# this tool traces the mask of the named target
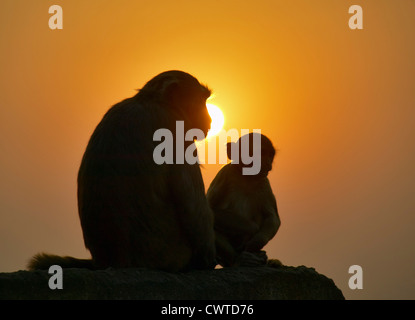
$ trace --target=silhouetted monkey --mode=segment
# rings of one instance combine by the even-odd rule
[[[29,269],[44,269],[55,263],[64,267],[87,267],[96,269],[110,267],[145,267],[175,272],[193,269],[208,269],[216,266],[213,221],[213,214],[207,203],[201,172],[198,164],[156,164],[153,158],[153,150],[160,142],[153,141],[153,135],[157,129],[169,129],[173,134],[175,142],[183,144],[184,138],[176,142],[176,121],[184,121],[184,132],[192,128],[199,128],[206,135],[212,121],[206,107],[206,100],[211,94],[210,90],[189,74],[179,71],[168,71],[158,75],[148,82],[136,95],[117,104],[110,108],[92,134],[81,163],[78,176],[78,207],[85,245],[91,253],[93,260],[87,260],[43,254],[36,255],[29,263]],[[184,141],[185,148],[195,141]]]
[[[261,250],[274,236],[279,228],[280,224],[276,200],[267,177],[268,173],[272,168],[272,164],[275,154],[275,150],[270,140],[265,136],[258,133],[252,133],[242,136],[236,143],[227,143],[228,158],[234,161],[222,167],[212,182],[207,192],[207,198],[210,206],[214,212],[215,218],[214,226],[216,238],[217,262],[224,267],[239,265],[256,265],[265,264],[267,260],[265,252]],[[253,157],[260,157],[261,168],[259,173],[255,175],[243,175],[242,169],[249,166],[241,162],[241,149],[244,144],[250,148]],[[253,135],[260,135],[261,149],[260,154],[253,144]],[[279,260],[273,260],[273,264],[280,264]],[[235,160],[240,163],[235,165]]]

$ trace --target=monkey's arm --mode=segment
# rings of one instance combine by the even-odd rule
[[[278,212],[277,205],[275,198],[273,194],[270,195],[273,197],[269,197],[267,202],[264,207],[262,212],[263,218],[260,228],[256,234],[247,242],[245,246],[245,250],[248,251],[253,252],[261,250],[276,234],[281,224]]]
[[[207,192],[207,199],[210,207],[214,213],[214,218],[215,230],[226,234],[229,236],[253,234],[258,228],[255,222],[248,220],[244,214],[239,212],[244,212],[245,203],[245,199],[239,191],[240,187],[235,179],[235,172],[230,163],[221,169],[211,183]]]
[[[215,177],[208,188],[206,196],[210,207],[215,211],[220,208],[223,203],[224,197],[228,193],[229,185],[229,180],[227,179],[229,175],[228,173],[229,169],[229,164],[221,168],[221,169]]]
[[[216,266],[215,258],[216,254],[215,249],[215,240],[213,226],[213,213],[210,209],[207,202],[205,192],[203,181],[200,169],[197,165],[181,164],[171,166],[169,182],[172,195],[182,230],[192,248],[194,259],[194,267],[207,268]]]

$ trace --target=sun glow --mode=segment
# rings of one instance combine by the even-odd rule
[[[220,108],[213,104],[208,103],[206,106],[208,110],[210,116],[212,120],[211,127],[211,128],[208,133],[207,138],[209,138],[216,135],[220,132],[224,125],[224,116]]]

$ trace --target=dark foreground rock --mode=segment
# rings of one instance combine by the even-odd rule
[[[177,274],[144,269],[111,269],[95,271],[84,269],[63,269],[63,289],[51,290],[48,285],[51,275],[46,271],[20,271],[12,273],[0,273],[0,299],[154,299],[179,300],[183,299],[194,300],[242,300],[274,299],[278,300],[291,299],[344,299],[342,292],[338,289],[332,280],[318,273],[312,268],[283,266],[278,268],[265,267],[247,268],[229,268],[206,271],[195,271]]]

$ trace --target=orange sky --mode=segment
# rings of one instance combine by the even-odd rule
[[[410,0],[326,0],[166,1],[130,1],[82,0],[60,1],[1,0],[0,8],[0,273],[23,269],[28,258],[40,250],[58,254],[88,257],[89,253],[84,249],[76,202],[76,177],[81,158],[91,133],[105,112],[113,104],[132,95],[152,77],[165,70],[180,69],[189,72],[213,89],[215,96],[211,101],[223,109],[226,129],[259,129],[273,140],[279,151],[274,168],[269,177],[278,202],[282,225],[276,236],[266,248],[269,256],[281,259],[286,265],[307,265],[333,279],[348,299],[415,299],[415,196],[415,125],[415,2]],[[361,265],[364,273],[364,290],[353,291],[348,288],[348,267],[355,264]],[[348,26],[348,7],[360,3],[364,13],[364,29],[351,31]],[[48,8],[53,4],[63,5],[63,30],[50,30]],[[221,166],[205,164],[202,171],[207,187]]]

